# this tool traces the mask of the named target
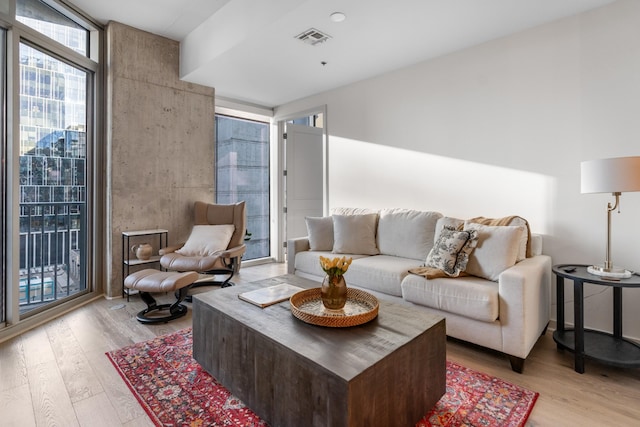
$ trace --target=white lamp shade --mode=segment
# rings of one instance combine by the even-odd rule
[[[631,192],[640,191],[640,156],[633,157],[623,157],[585,161],[581,163],[581,193],[600,193]]]

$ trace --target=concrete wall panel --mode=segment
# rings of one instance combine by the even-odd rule
[[[192,223],[192,204],[197,200],[213,202],[214,198],[214,89],[180,81],[178,75],[179,46],[177,42],[111,21],[107,28],[108,45],[108,78],[111,89],[108,101],[109,116],[108,213],[110,235],[108,239],[108,276],[105,291],[108,297],[120,296],[122,283],[122,231],[162,228],[169,230],[169,244],[186,240]]]

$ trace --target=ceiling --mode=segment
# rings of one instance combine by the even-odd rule
[[[94,19],[104,23],[113,20],[181,42],[180,78],[195,83],[215,87],[216,95],[262,106],[272,107],[371,77],[608,4],[615,0],[289,0],[69,0]],[[296,39],[297,35],[312,27],[331,36],[326,42],[313,46]],[[332,22],[330,14],[337,11],[347,16],[343,22]]]

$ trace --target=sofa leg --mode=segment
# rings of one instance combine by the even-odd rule
[[[544,328],[541,334],[541,337],[545,335],[547,331],[549,324],[550,323],[547,323]]]
[[[521,358],[509,355],[509,360],[513,371],[521,374],[523,372],[525,360]]]

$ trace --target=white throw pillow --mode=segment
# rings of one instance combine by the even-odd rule
[[[515,264],[518,255],[522,233],[525,231],[523,226],[489,226],[465,221],[464,230],[476,230],[478,233],[478,244],[470,256],[466,269],[466,273],[493,281],[497,281],[500,274],[505,270]]]
[[[434,243],[439,239],[440,234],[444,227],[450,227],[454,229],[461,229],[465,221],[464,220],[451,217],[442,217],[437,220],[435,230]]]
[[[334,237],[333,220],[331,216],[326,217],[306,217],[305,220],[307,228],[310,247],[310,250],[315,251],[330,251],[333,249],[334,241]]]
[[[528,250],[530,232],[528,223],[524,218],[517,216],[512,216],[508,217],[494,219],[482,217],[473,218],[466,221],[470,222],[493,226],[503,225],[514,226],[523,226],[523,231],[521,234],[518,254],[516,262],[524,260],[529,252],[529,256],[531,256],[529,248]],[[507,218],[510,222],[504,223]]]
[[[175,252],[185,256],[211,256],[218,252],[226,250],[233,234],[235,230],[235,226],[231,224],[226,225],[195,225],[192,230],[191,234],[183,247]]]
[[[333,215],[334,238],[333,253],[348,254],[377,255],[379,252],[376,243],[376,230],[378,214],[366,214],[364,215]]]
[[[436,212],[401,209],[385,209],[380,212],[377,231],[377,245],[381,254],[413,259],[424,260],[433,246],[436,223],[442,215]]]

